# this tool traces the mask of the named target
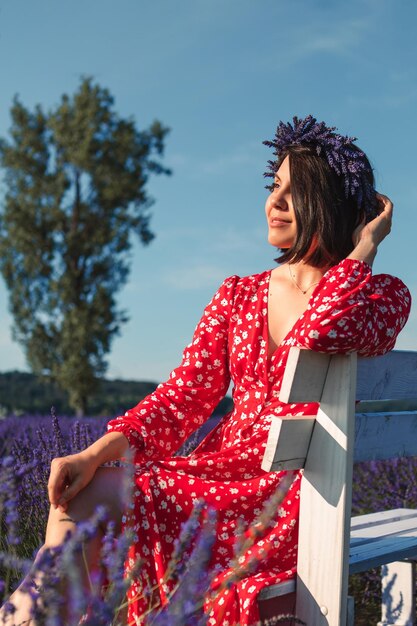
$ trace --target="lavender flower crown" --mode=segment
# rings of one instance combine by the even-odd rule
[[[352,145],[356,138],[345,136],[335,133],[336,127],[327,127],[324,122],[318,122],[312,115],[308,115],[305,119],[293,118],[293,124],[280,122],[277,128],[274,140],[262,142],[268,146],[274,148],[275,161],[268,160],[268,171],[263,176],[268,177],[274,177],[279,167],[279,159],[283,152],[291,146],[298,145],[310,145],[315,147],[317,155],[324,157],[337,175],[344,178],[344,188],[346,197],[351,197],[355,199],[360,209],[365,212],[367,222],[378,214],[375,190],[370,181],[372,177],[372,171],[363,151]],[[274,183],[266,187],[270,190],[274,190]]]

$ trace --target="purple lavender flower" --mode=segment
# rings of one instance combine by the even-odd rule
[[[178,584],[171,596],[169,603],[159,611],[156,616],[149,618],[148,622],[149,626],[202,626],[207,623],[208,616],[203,613],[203,599],[209,588],[213,575],[207,568],[211,557],[212,549],[216,534],[216,512],[212,509],[206,509],[204,519],[193,550],[187,562],[187,566],[183,571]]]
[[[174,541],[174,549],[167,567],[167,575],[174,580],[178,579],[185,569],[190,553],[191,548],[195,540],[201,525],[201,519],[205,505],[203,500],[200,500],[195,503],[190,516],[187,521],[183,523],[181,529],[179,537]]]
[[[7,529],[6,536],[6,542],[10,545],[16,546],[20,543],[20,539],[18,529],[19,516],[18,512],[19,498],[19,485],[26,473],[34,468],[34,463],[22,465],[16,469],[14,459],[11,455],[0,460],[0,474],[1,478],[0,485],[0,511]]]

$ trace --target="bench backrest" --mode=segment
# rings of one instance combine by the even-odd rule
[[[320,408],[316,417],[284,418],[273,418],[263,464],[266,471],[304,467],[300,499],[300,519],[297,575],[297,616],[314,626],[344,624],[346,619],[349,564],[349,543],[353,461],[401,456],[417,456],[417,354],[410,352],[393,352],[382,357],[357,360],[356,355],[329,355],[291,348],[279,400],[290,403],[305,402],[320,402]]]

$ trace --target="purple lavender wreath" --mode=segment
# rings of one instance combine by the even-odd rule
[[[341,135],[335,132],[336,127],[329,127],[323,122],[318,122],[311,114],[303,119],[293,116],[293,124],[281,122],[278,124],[274,140],[262,142],[266,145],[273,148],[276,160],[268,160],[268,170],[263,176],[268,177],[274,177],[279,166],[280,157],[285,150],[294,145],[310,145],[314,147],[317,155],[324,157],[336,174],[344,179],[344,187],[346,198],[350,196],[355,199],[359,207],[363,210],[368,221],[378,214],[375,188],[370,182],[373,178],[371,168],[365,153],[354,144],[357,138]],[[267,186],[270,190],[274,189],[274,184]]]

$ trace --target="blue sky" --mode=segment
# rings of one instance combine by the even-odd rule
[[[261,141],[273,136],[278,121],[310,113],[338,128],[343,134],[355,135],[374,165],[378,189],[392,198],[396,207],[393,233],[380,247],[374,270],[400,275],[417,299],[416,253],[417,211],[416,160],[417,116],[417,4],[412,0],[205,0],[74,0],[65,3],[55,0],[0,0],[0,137],[7,134],[11,101],[16,92],[27,107],[40,103],[46,108],[56,105],[62,93],[76,90],[81,75],[90,75],[113,93],[118,114],[134,117],[139,127],[146,127],[156,117],[172,129],[167,139],[165,163],[173,169],[173,176],[151,179],[150,190],[155,200],[152,225],[157,237],[147,249],[134,244],[130,280],[119,296],[120,306],[128,311],[130,319],[115,342],[109,358],[108,376],[134,379],[162,380],[177,363],[205,305],[226,275],[255,273],[274,266],[275,252],[267,243],[263,208],[266,196],[262,174],[270,154]],[[26,368],[23,351],[12,341],[5,286],[0,278],[0,371]],[[417,316],[415,310],[396,347],[417,350]]]

